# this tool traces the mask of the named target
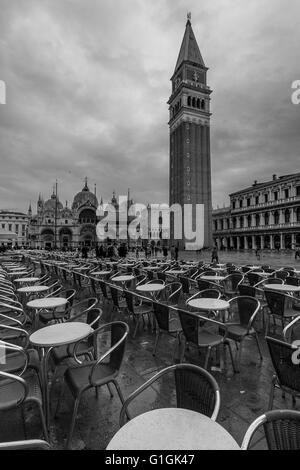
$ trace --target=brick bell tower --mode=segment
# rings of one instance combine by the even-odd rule
[[[191,14],[188,14],[186,28],[174,73],[171,79],[172,83],[172,94],[168,102],[170,115],[169,127],[170,131],[170,157],[169,180],[169,201],[170,205],[177,203],[183,208],[185,204],[192,204],[194,209],[196,204],[204,204],[204,247],[212,247],[212,207],[211,184],[210,135],[210,96],[212,92],[207,85],[207,73],[208,69],[205,65],[191,26]],[[179,243],[181,249],[198,249],[203,247],[201,246],[190,248],[188,242],[184,238]],[[195,209],[193,215],[193,230],[196,230]],[[171,239],[172,237],[172,225],[171,227]]]

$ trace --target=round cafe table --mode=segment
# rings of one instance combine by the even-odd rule
[[[108,275],[112,273],[112,271],[104,270],[102,271],[96,271],[91,273],[91,275],[104,276]]]
[[[229,310],[230,306],[229,302],[222,300],[218,299],[206,298],[199,298],[195,299],[192,299],[186,303],[191,307],[201,311],[216,312]]]
[[[207,276],[203,275],[205,276],[200,276],[200,280],[204,280],[209,281],[216,282],[216,283],[224,281],[227,278],[224,276]]]
[[[127,422],[114,436],[107,447],[107,450],[213,450],[240,450],[240,448],[234,439],[222,426],[206,416],[197,412],[191,410],[178,408],[161,408],[144,413]]]
[[[61,323],[48,326],[32,333],[29,338],[30,343],[34,346],[40,349],[41,353],[42,377],[42,385],[44,400],[46,422],[48,427],[49,423],[49,395],[47,371],[47,366],[49,354],[52,348],[77,342],[87,337],[93,330],[88,324],[79,322],[67,322],[65,323]]]
[[[153,294],[162,290],[166,287],[165,286],[164,284],[156,283],[158,284],[153,283],[151,284],[146,284],[140,285],[136,287],[136,290],[140,292],[149,293]]]
[[[265,285],[264,288],[267,289],[276,291],[284,293],[295,293],[300,292],[300,286],[296,286],[285,284],[282,285],[278,284],[268,284],[270,285]]]
[[[47,291],[49,288],[48,286],[38,285],[36,286],[32,286],[22,287],[17,289],[17,292],[21,293],[30,294],[39,293]]]
[[[39,311],[45,309],[49,310],[57,308],[63,306],[67,304],[67,299],[62,297],[49,297],[45,298],[37,299],[27,302],[27,307],[35,309],[35,315],[34,328],[36,329],[38,325],[38,321]]]
[[[122,276],[118,276],[111,278],[111,282],[112,281],[123,283],[134,280],[135,278],[135,276],[131,275],[122,275],[124,276],[120,275]]]
[[[182,275],[186,273],[188,271],[186,270],[168,270],[170,271],[165,271],[165,274],[170,275],[174,275],[174,276],[182,274]]]
[[[39,281],[39,278],[37,277],[25,277],[23,278],[19,278],[14,280],[15,283],[29,283],[27,284],[34,282],[32,283]]]

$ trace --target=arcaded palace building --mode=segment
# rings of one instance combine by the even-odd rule
[[[183,208],[185,204],[192,204],[195,208],[197,204],[204,204],[204,247],[212,246],[212,205],[211,182],[210,137],[210,96],[212,92],[207,83],[207,73],[208,69],[205,65],[192,28],[189,14],[183,39],[172,79],[172,93],[168,102],[170,115],[169,125],[170,133],[170,157],[169,180],[169,205],[178,204]],[[183,239],[180,244],[182,248],[190,249],[188,241]],[[193,225],[195,230],[195,219]]]
[[[0,228],[9,232],[16,234],[17,238],[14,238],[11,244],[14,245],[18,245],[19,247],[26,246],[27,242],[28,230],[28,215],[21,212],[12,211],[6,210],[0,210]],[[8,243],[1,243],[6,245]]]
[[[256,181],[252,186],[230,194],[230,207],[219,209],[213,211],[213,234],[215,243],[221,248],[244,249],[267,249],[276,250],[293,249],[300,244],[300,173],[278,177],[274,174],[270,181],[260,183]]]

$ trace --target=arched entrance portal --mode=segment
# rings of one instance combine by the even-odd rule
[[[62,228],[59,233],[59,239],[60,247],[63,248],[67,248],[72,246],[72,231],[68,228]]]
[[[54,234],[53,230],[49,229],[46,229],[42,231],[41,236],[41,241],[42,245],[45,249],[49,249],[53,248],[54,244]]]
[[[87,225],[82,228],[80,232],[79,245],[80,247],[84,246],[91,247],[95,245],[96,237],[96,229],[94,225]]]

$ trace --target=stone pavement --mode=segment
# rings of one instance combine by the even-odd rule
[[[226,370],[223,372],[211,371],[219,384],[221,391],[221,409],[217,421],[241,444],[244,435],[250,423],[267,409],[270,386],[273,369],[262,331],[260,337],[263,353],[263,360],[261,364],[255,342],[251,339],[247,340],[243,350],[241,370],[240,374],[234,374],[229,358],[225,361]],[[105,449],[110,440],[119,428],[118,421],[121,406],[117,394],[111,399],[107,389],[103,387],[97,400],[95,391],[89,391],[84,394],[78,413],[72,445],[73,449]],[[140,329],[135,339],[130,336],[127,343],[125,358],[118,381],[125,397],[158,371],[171,364],[174,340],[166,335],[162,336],[158,348],[156,357],[153,357],[154,334],[148,328],[144,330]],[[160,383],[156,383],[136,401],[133,415],[157,407],[174,405],[174,385],[169,378]],[[51,418],[51,443],[54,449],[62,449],[68,432],[72,409],[73,399],[67,390],[57,419]],[[23,439],[24,433],[20,410],[1,412],[0,441]],[[27,438],[36,438],[41,436],[41,429],[37,413],[32,407],[27,407],[26,420]],[[275,393],[274,409],[293,408],[290,396],[283,400],[280,391]],[[203,366],[204,356],[191,348],[186,354],[186,361]],[[51,392],[51,405],[55,408],[62,380],[63,369]],[[267,257],[263,259],[263,263],[293,265],[291,258],[283,259],[274,256],[271,263]],[[259,432],[254,443],[254,449],[265,449],[264,437]],[[104,321],[110,317],[110,310],[108,306],[104,313]],[[220,254],[220,261],[226,261],[227,255]],[[294,407],[300,410],[298,401]],[[214,356],[210,367],[214,363]]]

